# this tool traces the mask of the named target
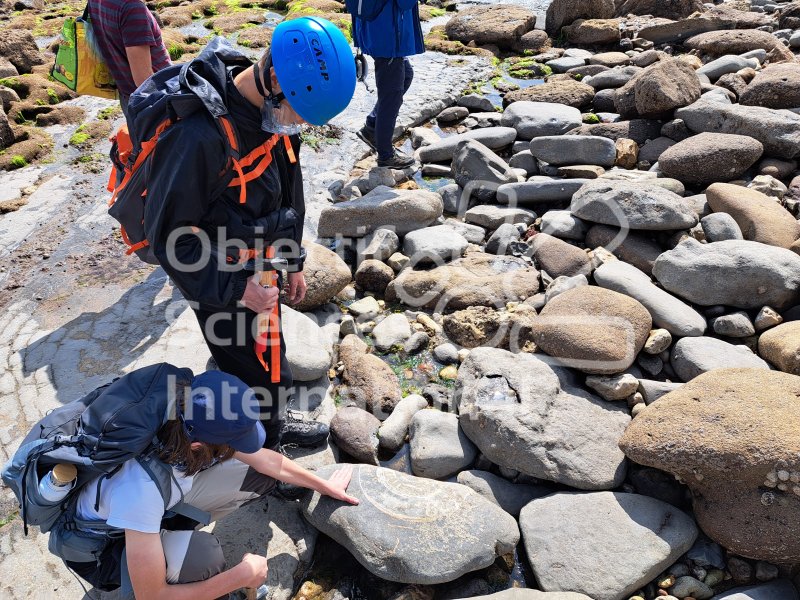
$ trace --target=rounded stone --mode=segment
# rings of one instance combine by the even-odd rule
[[[715,133],[702,133],[676,144],[664,151],[658,159],[659,168],[666,176],[675,178],[690,185],[704,185],[722,180],[727,181],[737,179],[759,160],[764,151],[763,145],[757,140],[747,136]]]

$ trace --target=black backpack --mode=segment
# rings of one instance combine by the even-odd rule
[[[82,521],[77,518],[76,510],[79,494],[87,483],[101,476],[98,486],[98,502],[103,479],[112,477],[127,460],[136,459],[156,484],[164,500],[165,516],[180,514],[207,524],[208,515],[197,509],[180,502],[167,512],[174,477],[171,468],[157,458],[160,447],[156,434],[174,412],[174,391],[177,386],[189,386],[192,379],[192,370],[179,368],[166,362],[139,369],[96,389],[84,397],[55,409],[49,413],[33,427],[2,472],[2,480],[17,496],[26,536],[30,525],[38,526],[42,532],[50,531],[49,550],[66,561],[85,563],[96,561],[109,540],[123,534],[101,521]],[[59,463],[75,464],[78,474],[76,483],[62,502],[53,503],[44,499],[39,492],[39,481]]]
[[[129,98],[127,122],[114,136],[110,157],[114,166],[108,188],[112,193],[108,213],[121,224],[120,233],[128,248],[126,254],[135,254],[142,260],[150,264],[159,264],[145,235],[144,216],[150,166],[160,135],[177,122],[199,111],[207,112],[214,121],[226,149],[226,166],[211,197],[217,198],[229,187],[240,187],[239,202],[244,205],[247,197],[246,184],[252,177],[251,173],[245,174],[242,167],[260,158],[264,169],[268,164],[274,147],[282,140],[290,161],[297,162],[288,136],[275,134],[246,156],[241,157],[239,135],[221,93],[211,82],[215,80],[219,70],[238,66],[244,68],[252,65],[250,59],[235,50],[224,37],[215,37],[204,49],[199,56],[188,63],[173,65],[157,72],[142,84]]]

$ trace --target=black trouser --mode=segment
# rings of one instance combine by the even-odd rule
[[[267,433],[265,447],[276,451],[280,442],[280,433],[293,382],[293,378],[289,364],[286,358],[286,345],[281,331],[280,338],[280,383],[272,383],[271,374],[264,369],[255,352],[255,342],[257,315],[251,311],[244,308],[228,312],[199,309],[194,309],[208,347],[220,370],[234,375],[256,391],[259,400],[262,422]],[[269,365],[270,351],[268,347],[265,356]]]
[[[393,155],[393,148],[392,141],[398,115],[403,102],[403,97],[413,81],[413,68],[408,58],[384,58],[374,57],[376,83],[378,99],[372,111],[366,118],[367,127],[375,130],[375,140],[379,160],[390,160]]]

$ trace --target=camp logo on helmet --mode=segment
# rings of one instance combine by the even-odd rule
[[[316,36],[311,36],[310,44],[313,51],[315,59],[319,67],[320,74],[325,81],[329,81],[329,76],[327,64],[323,57],[324,53],[320,39]]]

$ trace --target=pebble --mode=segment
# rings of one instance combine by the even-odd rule
[[[340,323],[340,336],[344,337],[351,334],[356,334],[358,330],[356,324],[355,319],[349,315],[344,315]]]
[[[409,257],[399,252],[396,252],[387,259],[387,263],[395,272],[399,272],[404,268],[409,265],[410,261]]]
[[[372,296],[366,296],[360,300],[353,302],[348,308],[349,312],[359,318],[360,321],[373,319],[382,311],[377,300]]]
[[[718,585],[724,581],[725,577],[725,572],[719,569],[711,569],[706,576],[703,581],[707,585],[712,588]]]
[[[439,371],[439,378],[446,381],[452,381],[456,379],[458,374],[458,368],[453,365],[448,365]]]
[[[717,317],[711,321],[713,331],[719,335],[734,338],[743,338],[751,336],[755,334],[755,328],[747,313],[743,311]]]
[[[684,599],[688,596],[701,600],[709,600],[714,594],[713,590],[701,581],[689,576],[683,576],[678,578],[670,590],[672,595]]]
[[[594,390],[604,399],[608,401],[624,400],[635,393],[639,385],[638,380],[632,375],[626,373],[610,377],[590,375],[586,380],[586,385]]]
[[[733,579],[736,583],[743,584],[751,582],[753,578],[753,568],[750,563],[739,557],[731,557],[728,561],[727,568]]]
[[[639,414],[646,408],[646,404],[636,404],[631,410],[631,414],[634,418],[635,417]]]
[[[420,313],[417,317],[417,321],[421,324],[427,329],[435,333],[442,333],[442,326],[432,318],[428,315],[424,313]]]
[[[659,588],[667,589],[674,585],[676,580],[675,576],[670,575],[657,581],[657,584]]]
[[[637,362],[644,372],[653,377],[661,373],[664,367],[664,362],[657,356],[649,355],[645,353],[641,353],[637,358]]]
[[[783,323],[783,317],[772,308],[768,306],[764,306],[760,310],[754,321],[755,330],[760,333],[765,330]]]
[[[429,336],[424,332],[416,332],[404,343],[403,349],[406,354],[417,354],[426,348],[430,340]]]
[[[450,343],[444,343],[435,347],[433,351],[433,356],[437,361],[446,365],[455,364],[459,362],[458,350],[454,344]]]
[[[652,329],[643,349],[647,354],[654,355],[658,355],[668,349],[672,342],[672,336],[669,331],[662,329]]]
[[[779,568],[773,564],[762,561],[758,561],[756,564],[755,575],[756,579],[763,582],[774,580],[779,576]]]
[[[462,363],[466,360],[470,353],[470,349],[463,348],[458,351],[458,359],[460,363]]]

